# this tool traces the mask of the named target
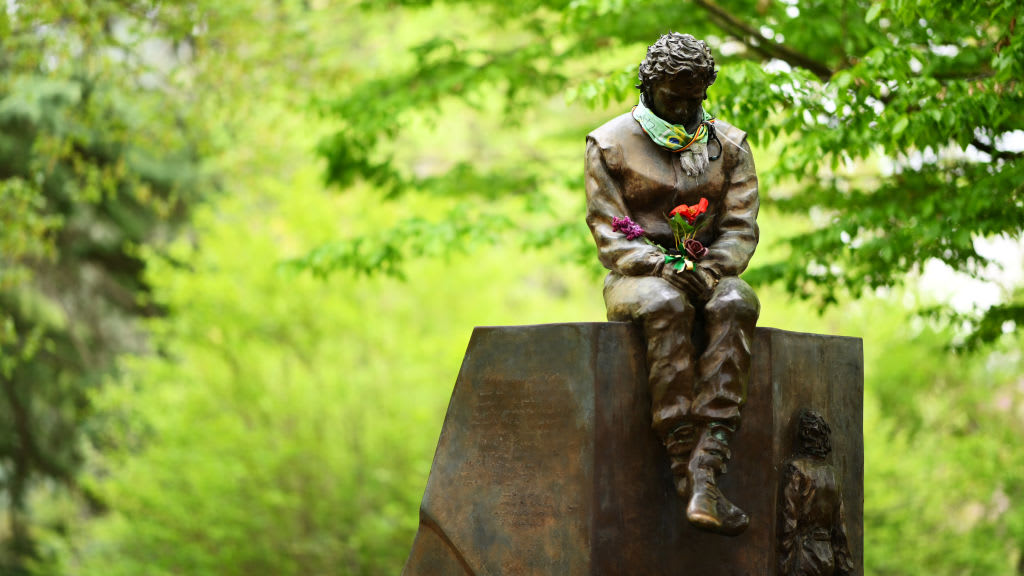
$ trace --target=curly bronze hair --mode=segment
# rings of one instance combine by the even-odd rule
[[[711,86],[717,78],[714,59],[706,43],[689,34],[671,33],[662,36],[648,48],[645,59],[641,62],[638,73],[639,83],[637,87],[646,94],[651,83],[672,76],[685,75],[703,84],[705,88]]]
[[[830,439],[831,429],[823,417],[817,412],[810,410],[806,410],[801,413],[798,426],[799,447],[798,451],[804,454],[823,458],[829,454],[832,448]]]

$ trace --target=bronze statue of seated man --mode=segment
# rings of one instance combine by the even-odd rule
[[[653,426],[667,448],[678,494],[688,501],[686,516],[696,527],[729,535],[741,533],[750,522],[746,514],[722,495],[716,484],[730,457],[729,440],[739,425],[749,376],[751,340],[760,307],[752,288],[737,276],[746,268],[757,243],[758,183],[745,132],[705,112],[702,105],[717,73],[708,45],[690,35],[674,33],[663,36],[649,48],[639,70],[640,100],[637,107],[594,130],[587,138],[586,163],[587,221],[597,245],[600,262],[610,270],[603,287],[609,321],[636,321],[642,328],[646,339]],[[705,206],[704,226],[691,235],[695,250],[676,255],[671,251],[682,248],[668,218],[676,207],[688,209]]]

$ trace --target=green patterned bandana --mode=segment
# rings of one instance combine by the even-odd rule
[[[703,120],[694,134],[688,134],[683,126],[668,123],[657,116],[644,104],[642,95],[639,101],[632,111],[632,115],[652,141],[662,147],[675,152],[683,151],[696,142],[707,143],[708,139],[708,123],[714,122],[713,118],[708,112],[703,111]]]

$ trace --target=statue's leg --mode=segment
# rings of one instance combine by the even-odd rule
[[[669,454],[678,492],[685,498],[689,497],[687,466],[696,439],[696,429],[690,416],[694,392],[696,354],[692,336],[695,308],[681,291],[662,279],[653,277],[624,277],[613,273],[606,279],[604,293],[609,321],[634,321],[642,326],[647,345],[647,360],[652,406],[652,426],[663,441]]]
[[[748,516],[723,496],[717,486],[717,476],[724,474],[730,457],[729,442],[740,421],[740,409],[745,399],[750,365],[750,344],[759,311],[759,303],[752,289],[739,278],[727,277],[719,283],[705,307],[705,323],[708,345],[700,359],[695,401],[692,408],[694,417],[704,423],[688,466],[693,493],[687,511],[689,521],[699,527],[732,535],[742,532],[750,522]]]
[[[747,383],[749,379],[751,343],[760,308],[759,302],[751,287],[738,277],[726,277],[721,280],[705,307],[705,327],[708,345],[700,359],[695,401],[693,408],[694,416],[702,420],[723,422],[733,428],[738,427],[740,420],[740,408],[745,400]]]

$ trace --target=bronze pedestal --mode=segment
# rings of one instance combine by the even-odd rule
[[[451,400],[422,503],[420,527],[404,575],[643,575],[762,576],[776,573],[779,500],[782,467],[790,457],[799,411],[813,408],[831,423],[833,451],[830,460],[842,482],[850,547],[858,575],[862,573],[863,537],[862,345],[860,339],[795,333],[761,328],[755,331],[750,382],[742,426],[733,439],[734,461],[721,487],[751,515],[750,527],[735,539],[699,531],[687,523],[683,502],[675,493],[664,448],[651,427],[643,335],[630,323],[576,323],[532,326],[484,327],[474,330]]]

